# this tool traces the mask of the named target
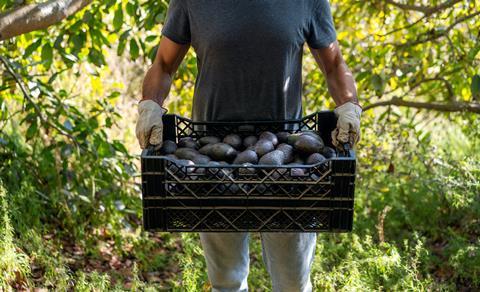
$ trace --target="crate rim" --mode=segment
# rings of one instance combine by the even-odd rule
[[[212,166],[207,164],[181,165],[175,163],[174,160],[162,155],[149,155],[150,149],[143,149],[140,155],[141,159],[158,159],[167,160],[179,166],[189,168],[196,168],[200,167],[208,169],[211,168],[260,168],[264,169],[283,168],[289,169],[292,168],[297,168],[306,169],[319,166],[330,162],[331,161],[352,161],[356,160],[356,154],[353,149],[349,149],[346,154],[340,154],[345,155],[326,159],[325,161],[310,165],[282,165],[278,166],[274,165],[260,165],[258,164],[246,166],[239,164],[233,164]],[[298,123],[320,114],[334,113],[332,111],[326,110],[321,111],[318,111],[305,116],[299,119],[276,120],[268,121],[194,121],[190,118],[183,117],[177,114],[165,114],[169,116],[174,116],[177,118],[185,120],[195,125],[230,125],[230,126],[246,124],[256,124],[289,123]]]

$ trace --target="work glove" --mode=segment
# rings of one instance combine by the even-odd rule
[[[342,149],[344,144],[349,143],[350,147],[352,147],[359,141],[360,137],[360,121],[362,109],[358,104],[351,102],[347,102],[336,108],[334,112],[338,119],[336,129],[332,133],[332,142],[335,147]]]
[[[162,144],[163,132],[163,127],[162,116],[166,113],[166,109],[164,109],[156,102],[152,100],[142,100],[138,106],[138,118],[136,126],[136,136],[139,142],[141,148],[144,149],[150,146],[155,146],[155,148],[159,148]]]

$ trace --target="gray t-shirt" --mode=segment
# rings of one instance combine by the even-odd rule
[[[301,75],[303,47],[305,42],[313,48],[326,47],[337,39],[328,0],[171,0],[162,34],[178,44],[191,44],[197,55],[198,74],[195,85],[192,118],[197,121],[232,121],[277,120],[300,118],[302,113],[301,97],[302,93],[302,79]]]

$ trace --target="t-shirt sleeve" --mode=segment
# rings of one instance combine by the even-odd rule
[[[190,29],[190,25],[188,13],[186,5],[186,0],[171,0],[168,8],[166,20],[162,29],[162,35],[177,43],[182,44],[186,44],[190,43],[191,39]]]
[[[309,32],[306,40],[309,46],[315,49],[324,48],[328,46],[336,40],[336,33],[334,25],[330,7],[328,0],[317,0],[311,19],[309,26]]]

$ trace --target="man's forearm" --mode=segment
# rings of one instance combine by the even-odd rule
[[[327,82],[329,91],[334,100],[337,105],[343,104],[347,102],[351,102],[358,103],[357,95],[357,91],[355,81],[353,75],[346,64],[341,56],[338,56],[335,62],[335,66],[328,72],[326,72]]]
[[[143,86],[142,99],[149,99],[153,100],[162,106],[164,101],[167,97],[171,88],[172,78],[171,74],[162,69],[162,65],[154,64],[147,72],[143,82]]]

